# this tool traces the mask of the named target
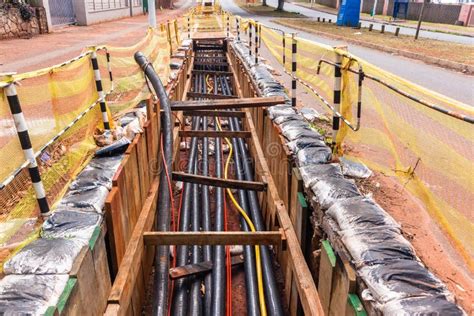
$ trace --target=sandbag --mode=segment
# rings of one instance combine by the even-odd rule
[[[4,264],[4,274],[68,274],[71,270],[75,259],[83,246],[81,242],[65,239],[48,239],[40,238],[35,240],[23,248]]]
[[[57,238],[70,239],[80,242],[84,245],[87,245],[91,238],[95,229],[102,223],[102,216],[94,212],[83,212],[71,210],[55,211],[43,224],[40,237],[50,239],[59,239]]]
[[[326,210],[338,201],[344,200],[349,198],[356,197],[361,195],[353,180],[349,179],[331,178],[324,178],[317,182],[312,186],[312,190],[315,195],[314,199],[316,203],[320,206],[322,210]]]
[[[367,229],[356,228],[345,230],[340,232],[341,238],[345,246],[351,255],[354,263],[357,268],[366,265],[380,264],[396,260],[416,260],[415,251],[411,245],[401,234],[399,229],[389,226],[381,226]]]
[[[370,198],[364,197],[358,197],[354,198],[348,199],[338,201],[332,205],[330,209],[328,209],[327,214],[335,220],[341,230],[360,229],[367,229],[376,228],[382,226],[400,229],[400,225],[382,208]]]
[[[66,286],[69,277],[66,273],[61,275],[8,275],[0,280],[0,315],[8,316],[31,315],[44,315],[49,306],[55,306]]]
[[[342,179],[343,177],[340,165],[333,163],[331,164],[319,164],[309,165],[299,168],[300,174],[304,183],[305,187],[308,188],[312,187],[315,183],[321,179],[330,178],[338,178]]]
[[[442,316],[446,315],[453,316],[462,316],[466,314],[461,308],[442,295],[436,296],[428,295],[430,296],[423,296],[404,298],[391,301],[383,305],[381,309],[384,316],[410,316],[414,315],[423,316],[429,316],[438,315]]]
[[[83,211],[94,211],[101,214],[109,191],[106,187],[99,185],[100,186],[85,187],[81,187],[75,190],[70,190],[63,198],[58,204],[56,210],[69,210],[71,209]]]
[[[326,145],[324,141],[320,139],[316,138],[308,137],[301,137],[287,143],[287,147],[294,153],[298,153],[299,150],[304,149],[310,147],[326,147]]]
[[[339,158],[343,172],[344,175],[350,177],[363,179],[368,178],[372,175],[372,171],[366,166],[364,164],[347,159],[343,157],[342,157],[340,158]]]
[[[276,118],[280,116],[284,116],[291,115],[296,113],[294,108],[288,105],[278,105],[272,106],[267,108],[267,113],[270,119],[274,120]]]
[[[332,153],[330,148],[326,146],[320,147],[310,147],[304,148],[298,151],[297,156],[297,161],[298,165],[302,167],[305,166],[315,164],[325,164],[330,162],[332,158]]]
[[[388,263],[361,267],[358,271],[358,273],[368,287],[370,293],[375,300],[382,304],[395,300],[412,297],[429,296],[434,296],[441,295],[447,297],[451,297],[444,284],[424,267],[420,262],[412,260],[396,260]]]

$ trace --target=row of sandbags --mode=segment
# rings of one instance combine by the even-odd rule
[[[0,315],[43,315],[49,306],[55,306],[67,283],[75,260],[82,248],[88,245],[94,233],[98,233],[103,220],[103,209],[107,195],[112,186],[112,179],[123,158],[123,153],[130,142],[124,134],[120,147],[115,143],[98,150],[95,156],[70,184],[67,192],[55,207],[53,212],[44,222],[40,231],[40,237],[24,247],[4,264],[3,268],[6,275],[0,282]],[[130,130],[142,133],[143,109],[138,109],[119,118],[118,125],[124,129],[131,124],[136,126]]]
[[[439,279],[427,270],[417,257],[412,246],[402,235],[400,225],[371,198],[362,195],[353,178],[368,178],[372,172],[363,165],[341,158],[339,163],[332,163],[333,159],[331,150],[326,144],[322,135],[312,128],[311,119],[319,116],[316,111],[309,109],[295,109],[287,103],[267,108],[267,114],[274,123],[278,125],[294,157],[301,174],[305,187],[314,193],[314,202],[324,214],[337,224],[339,236],[350,253],[358,275],[368,287],[362,294],[364,300],[371,300],[379,311],[385,315],[464,315],[463,310],[453,302],[453,296]],[[248,49],[243,42],[235,42],[233,46],[250,68],[252,74],[264,96],[285,95],[284,87],[274,79],[268,68],[262,65],[255,66],[253,58],[249,56]]]

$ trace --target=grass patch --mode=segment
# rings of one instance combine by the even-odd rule
[[[278,19],[273,21],[286,26],[295,27],[308,32],[332,37],[336,36],[348,40],[348,42],[357,41],[359,45],[370,44],[374,44],[385,47],[414,53],[473,66],[474,64],[474,46],[422,38],[415,41],[411,36],[400,35],[397,37],[390,33],[382,34],[378,31],[369,32],[367,28],[356,29],[345,27],[340,27],[334,24],[324,23],[311,19]]]
[[[423,21],[421,29],[450,34],[459,35],[465,35],[474,36],[474,27],[469,27],[457,25],[439,23],[427,22]],[[414,20],[399,20],[393,21],[391,16],[383,15],[375,15],[374,18],[375,18],[374,22],[384,22],[399,26],[403,26],[412,28],[416,28],[418,22]],[[299,3],[298,5],[313,9],[332,13],[337,15],[337,9],[315,3],[312,5],[305,0],[297,0],[293,2]],[[370,14],[366,13],[361,13],[361,19],[368,21],[373,18]]]
[[[275,7],[267,6],[263,6],[259,3],[251,4],[253,3],[247,3],[244,1],[237,0],[236,3],[237,5],[248,12],[256,15],[269,17],[286,18],[304,18],[307,17],[297,12],[293,12],[282,10],[284,11],[276,11]]]

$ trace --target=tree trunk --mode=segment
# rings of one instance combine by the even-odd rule
[[[283,11],[284,4],[284,0],[278,0],[278,5],[276,9],[276,11]]]

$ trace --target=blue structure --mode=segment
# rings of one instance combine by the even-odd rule
[[[342,0],[340,4],[339,10],[337,18],[337,26],[347,26],[356,27],[359,25],[360,13],[360,7],[361,5],[360,0]]]
[[[403,18],[405,19],[407,18],[408,6],[408,0],[395,0],[394,4],[393,17],[395,19],[399,18],[401,13],[403,12]]]

